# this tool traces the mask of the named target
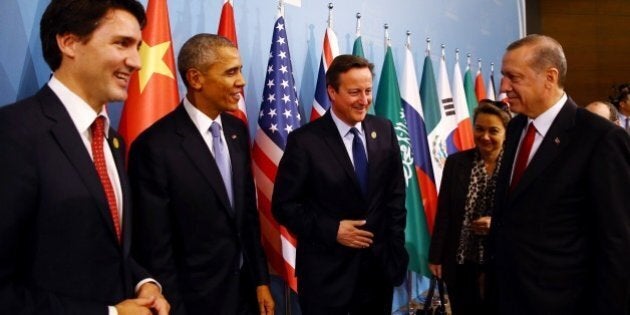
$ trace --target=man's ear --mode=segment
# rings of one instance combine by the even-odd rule
[[[204,79],[201,73],[198,69],[192,68],[191,68],[186,71],[186,77],[189,87],[190,87],[195,90],[200,90],[203,83]]]
[[[559,72],[557,68],[552,67],[547,69],[545,75],[545,79],[546,83],[554,85],[558,85],[559,83]]]
[[[82,44],[82,40],[76,34],[69,33],[65,34],[56,34],[56,41],[62,55],[68,57],[72,59],[77,55],[77,49],[78,45]]]
[[[334,102],[337,92],[332,86],[333,85],[327,85],[327,91],[329,98],[331,102]]]

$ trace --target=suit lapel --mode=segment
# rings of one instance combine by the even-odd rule
[[[566,146],[569,142],[569,135],[574,122],[574,118],[576,110],[575,104],[570,100],[568,100],[555,118],[532,159],[526,169],[520,181],[515,188],[511,195],[511,199],[515,198],[527,188],[548,166]]]
[[[121,188],[122,198],[122,231],[121,229],[122,237],[122,243],[124,252],[129,252],[131,237],[131,217],[130,213],[132,203],[131,202],[131,197],[129,193],[130,189],[127,176],[126,177],[125,158],[125,147],[122,139],[111,127],[108,132],[109,137],[107,141],[114,160]]]
[[[249,155],[241,150],[242,145],[242,141],[247,141],[248,138],[240,133],[236,127],[236,124],[240,122],[235,120],[237,119],[226,113],[221,115],[222,119],[224,135],[229,152],[232,170],[232,185],[234,202],[233,211],[239,223],[240,221],[242,213],[236,209],[242,209],[243,198],[239,198],[238,192],[243,190],[241,189],[237,189],[237,187],[244,187],[245,175],[246,172],[243,168],[244,165],[248,165],[246,161],[242,161]],[[249,143],[248,145],[244,147],[249,147]]]
[[[89,192],[93,196],[97,207],[108,227],[111,233],[112,239],[116,240],[116,235],[111,215],[105,194],[101,183],[93,163],[75,126],[69,115],[61,102],[47,85],[38,93],[42,110],[45,115],[55,122],[51,129],[51,133],[85,185]]]
[[[230,209],[230,205],[227,193],[217,165],[209,149],[182,105],[176,109],[176,124],[177,132],[182,138],[182,147],[193,163],[199,170],[203,176],[208,182],[219,198],[225,209]],[[233,215],[232,211],[227,211],[231,217]]]
[[[322,129],[325,133],[323,138],[330,149],[334,157],[347,175],[353,183],[359,196],[363,195],[353,166],[345,146],[329,110],[322,118],[323,119],[322,124],[325,124],[325,128]],[[370,174],[369,151],[369,146],[368,149],[368,174]],[[370,186],[368,179],[368,187]]]
[[[512,120],[509,124],[504,145],[504,153],[502,158],[501,167],[497,180],[496,189],[496,204],[494,212],[495,215],[499,213],[503,207],[502,206],[509,197],[510,183],[512,168],[519,143],[520,136],[524,127],[527,123],[527,117],[523,115],[518,115],[512,119]]]

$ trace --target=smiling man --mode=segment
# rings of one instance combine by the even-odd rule
[[[182,45],[178,58],[179,72],[187,87],[187,94],[180,106],[150,127],[135,140],[130,151],[129,171],[136,209],[134,220],[134,254],[156,277],[164,286],[164,292],[173,306],[173,315],[235,314],[274,314],[274,304],[269,288],[269,278],[265,256],[261,244],[259,220],[256,206],[247,128],[243,121],[225,112],[236,109],[245,83],[239,53],[234,44],[224,37],[210,34],[197,34]]]
[[[626,314],[630,289],[630,194],[626,191],[630,185],[630,139],[621,128],[576,105],[564,91],[567,69],[567,62],[561,45],[551,37],[540,35],[529,35],[509,45],[503,57],[501,91],[506,93],[512,110],[518,114],[508,125],[502,164],[496,186],[496,200],[490,235],[490,264],[493,275],[493,298],[498,314]]]
[[[322,117],[293,132],[288,136],[286,149],[279,165],[272,200],[272,211],[277,221],[287,227],[298,239],[296,267],[300,305],[303,314],[391,314],[393,287],[401,283],[406,273],[408,258],[404,245],[405,211],[405,187],[397,138],[390,121],[366,114],[372,101],[372,64],[363,58],[350,55],[340,55],[333,60],[326,74],[328,95],[331,101],[331,109]]]
[[[44,58],[53,71],[51,80],[34,96],[0,109],[0,217],[0,313],[5,314],[108,314],[168,314],[169,305],[161,294],[159,286],[130,256],[131,228],[131,200],[124,168],[124,147],[121,138],[110,128],[105,104],[126,99],[129,76],[141,66],[138,50],[141,40],[141,28],[146,21],[142,4],[131,0],[52,0],[41,18],[40,30]]]

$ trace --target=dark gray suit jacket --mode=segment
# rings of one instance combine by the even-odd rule
[[[149,277],[130,257],[131,227],[131,203],[127,179],[124,170],[122,139],[110,128],[109,133],[110,148],[115,159],[122,188],[124,209],[122,233],[122,248],[118,243],[105,194],[93,163],[69,115],[61,102],[46,84],[35,96],[0,109],[0,217],[0,314],[106,314],[108,306],[134,296],[133,286],[140,280]],[[117,139],[119,145],[112,145],[112,139]]]
[[[497,200],[491,229],[492,261],[497,306],[500,314],[626,314],[630,287],[630,185],[630,138],[621,128],[577,106],[570,98],[559,112],[517,186],[510,193],[509,188],[510,176],[521,131],[527,123],[527,118],[521,115],[514,118],[508,126],[505,151],[497,185]]]
[[[405,277],[408,258],[404,245],[404,231],[406,222],[405,191],[399,145],[392,124],[388,120],[368,115],[362,124],[365,131],[368,159],[368,194],[365,198],[362,193],[350,159],[331,115],[328,111],[324,116],[294,131],[289,135],[285,151],[280,163],[273,193],[272,211],[277,221],[287,227],[298,239],[296,263],[299,290],[300,294],[308,294],[311,301],[332,306],[344,305],[349,301],[358,277],[384,277],[393,285],[399,285]],[[374,233],[374,242],[369,249],[361,250],[349,248],[337,243],[336,238],[340,221],[345,219],[356,220],[364,219],[368,222],[364,228]],[[358,273],[361,260],[371,255],[376,258],[381,267],[378,274],[367,275]],[[363,251],[371,251],[367,256]]]
[[[182,105],[143,132],[133,143],[130,152],[129,173],[134,195],[135,215],[134,235],[136,239],[133,250],[135,257],[146,266],[163,286],[165,295],[172,305],[172,314],[236,314],[239,305],[240,259],[242,252],[244,260],[243,271],[253,284],[243,291],[255,297],[255,286],[269,283],[266,259],[261,245],[259,220],[256,205],[247,130],[242,121],[226,113],[221,115],[223,129],[231,158],[234,207],[231,207],[221,175],[210,151],[185,109]]]

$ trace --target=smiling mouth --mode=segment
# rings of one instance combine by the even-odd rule
[[[123,81],[123,82],[126,87],[129,82],[130,75],[125,73],[117,72],[114,75],[117,79]]]

